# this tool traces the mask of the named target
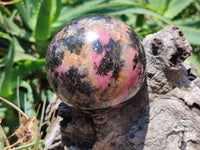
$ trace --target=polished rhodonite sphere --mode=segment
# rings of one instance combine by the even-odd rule
[[[48,48],[46,58],[46,69],[49,81],[54,91],[61,100],[67,104],[74,107],[88,110],[93,109],[98,109],[110,107],[121,103],[133,97],[143,84],[145,71],[145,57],[144,50],[138,37],[130,27],[118,19],[105,15],[89,15],[77,18],[69,22],[55,35]]]

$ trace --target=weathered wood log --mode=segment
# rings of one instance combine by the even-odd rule
[[[140,150],[144,149],[159,150],[167,149],[174,150],[182,149],[180,150],[195,150],[200,149],[200,79],[198,76],[194,66],[185,60],[191,53],[192,48],[186,40],[181,30],[174,26],[169,26],[162,31],[147,36],[143,41],[143,45],[145,49],[147,61],[146,80],[144,84],[138,93],[128,101],[124,103],[120,107],[109,110],[103,110],[100,112],[94,112],[90,114],[84,113],[78,110],[71,109],[54,96],[47,110],[47,115],[46,119],[50,122],[54,110],[56,110],[56,116],[53,120],[53,124],[48,135],[48,137],[44,143],[44,149],[62,150],[61,149],[75,150],[79,149],[84,150],[92,149],[93,150]]]

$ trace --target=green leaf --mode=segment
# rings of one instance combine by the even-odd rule
[[[45,59],[39,59],[35,61],[32,61],[28,60],[23,62],[12,69],[12,74],[11,78],[13,82],[18,80],[17,79],[18,75],[19,76],[21,80],[22,79],[28,75],[38,70],[44,69],[45,65]]]
[[[52,0],[43,0],[41,4],[37,21],[34,35],[36,39],[36,40],[40,41],[44,41],[48,39],[50,36],[50,31],[51,19],[50,19],[52,4]]]
[[[29,83],[25,81],[21,81],[19,86],[22,87],[26,88],[27,90],[27,95],[28,101],[32,102],[33,104],[34,101],[32,89]]]
[[[36,25],[36,21],[37,19],[38,13],[40,6],[40,0],[25,0],[24,3],[29,17],[32,17],[29,19],[32,19],[34,23],[34,25]]]
[[[34,114],[34,103],[33,92],[31,86],[28,82],[24,81],[21,81],[19,86],[22,87],[27,90],[26,99],[27,100],[23,100],[25,99],[25,95],[23,92],[24,95],[22,97],[24,98],[20,101],[25,101],[24,105],[24,109],[27,116],[33,116]]]
[[[199,0],[195,0],[195,3],[196,9],[200,11],[200,1]]]
[[[170,19],[173,19],[175,17],[187,7],[187,6],[193,2],[193,0],[171,0],[168,8],[164,15],[166,17]]]
[[[170,0],[148,0],[150,9],[151,9],[162,14],[163,13],[165,12],[168,7]]]
[[[51,23],[55,22],[58,18],[60,14],[61,10],[61,6],[62,6],[61,0],[54,0],[52,1],[52,5],[51,16],[50,14],[51,18]]]
[[[15,50],[14,52],[14,45],[13,41],[7,34],[0,32],[0,37],[6,39],[10,42],[9,46],[9,50],[5,64],[5,69],[3,71],[1,75],[0,86],[0,95],[4,97],[6,97],[12,94],[11,85],[10,79],[13,62],[14,54]]]
[[[38,12],[40,4],[40,0],[25,0],[16,4],[17,10],[19,11],[21,18],[22,16],[23,21],[27,26],[27,27],[33,31],[34,31],[36,25],[37,15],[38,17]]]
[[[45,98],[46,98],[48,102],[52,102],[51,101],[53,97],[53,93],[54,94],[51,90],[41,90],[41,95],[40,96],[43,101]]]
[[[47,41],[39,41],[35,42],[35,44],[37,51],[42,59],[43,58],[44,58],[46,54],[46,51],[48,47],[50,41],[46,40]]]
[[[15,35],[28,41],[33,42],[35,41],[34,37],[32,37],[31,33],[28,32],[23,29],[22,29],[18,26],[11,20],[13,18],[8,18],[4,17],[4,19],[9,29],[8,31],[7,29],[7,32],[13,34],[11,35]]]
[[[129,8],[122,10],[114,12],[109,13],[110,15],[123,14],[129,13],[142,14],[151,16],[159,19],[164,22],[168,24],[173,24],[172,21],[166,18],[160,14],[152,11],[145,8],[140,7],[138,6],[134,6],[136,7]]]
[[[198,16],[194,17],[188,18],[177,20],[174,21],[174,24],[178,26],[188,26],[193,27],[200,28],[200,16]]]
[[[10,34],[5,33],[0,31],[0,37],[8,40],[13,43],[12,38],[8,35]]]
[[[196,29],[191,27],[181,26],[178,27],[183,31],[183,32],[186,37],[186,39],[187,39],[189,43],[197,45],[200,45],[200,39],[199,41],[200,33],[200,29]]]
[[[158,13],[148,9],[144,6],[143,5],[139,5],[134,3],[127,3],[120,1],[122,2],[114,3],[108,3],[99,5],[94,8],[97,9],[102,9],[102,10],[106,8],[115,8],[113,12],[113,10],[109,10],[111,11],[107,14],[115,15],[118,14],[124,14],[131,13],[138,14],[142,14],[150,16],[155,17],[165,22],[165,23],[172,24],[172,21],[166,18],[162,15]]]
[[[131,14],[129,13],[140,14],[149,15],[157,18],[168,24],[173,24],[171,23],[173,22],[166,18],[162,15],[158,13],[148,9],[144,6],[134,2],[135,1],[121,1],[123,0],[105,3],[101,0],[97,1],[88,1],[81,4],[75,7],[70,6],[62,9],[61,12],[61,14],[57,22],[55,22],[52,26],[53,33],[57,32],[65,23],[74,18],[88,13],[100,13],[114,15]]]
[[[187,59],[187,60],[196,66],[198,73],[199,77],[200,75],[200,56],[196,54],[194,54],[188,58]]]
[[[9,16],[11,13],[9,9],[3,5],[0,5],[0,10],[2,13],[3,14]]]
[[[23,1],[18,3],[17,2],[16,6],[22,18],[25,23],[29,28],[29,29],[33,30],[34,29],[34,25],[33,21],[28,14],[27,10]]]
[[[15,49],[15,54],[13,59],[13,63],[15,63],[19,61],[26,60],[35,60],[38,58],[36,57],[35,57],[31,54],[26,54],[24,49],[21,46],[17,38],[13,38],[13,41]],[[5,67],[6,63],[5,65],[6,56],[7,58],[8,49],[6,48],[2,49],[4,48],[0,48],[0,55],[2,55],[2,58],[0,60],[0,67]],[[7,42],[6,40],[5,42]]]
[[[12,61],[17,62],[23,60],[36,60],[36,57],[35,57],[30,54],[26,54],[25,51],[20,44],[18,40],[19,39],[14,38],[15,53],[14,60]]]
[[[4,21],[2,12],[0,10],[0,28],[2,31],[6,31],[6,29],[4,25]]]
[[[24,53],[25,52],[20,52],[16,51],[15,54],[15,56],[13,61],[16,62],[24,60],[32,60],[32,61],[37,59],[37,58],[32,56],[32,55]]]

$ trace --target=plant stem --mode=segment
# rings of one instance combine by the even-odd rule
[[[18,75],[17,80],[17,97],[18,107],[20,110],[20,105],[19,92],[19,83],[20,79]],[[22,113],[18,112],[19,118],[20,121],[21,114]]]
[[[46,97],[45,95],[44,103],[43,104],[41,117],[40,120],[41,118],[40,123],[40,129],[41,131],[41,127],[43,120],[45,111],[46,101]]]
[[[0,126],[0,130],[4,137],[6,142],[7,146],[10,146],[10,144],[6,135],[1,125]],[[1,143],[1,142],[0,141],[0,143]]]
[[[15,105],[9,101],[1,97],[0,98],[0,99],[8,104],[14,108],[24,116],[27,118],[25,119],[29,119],[29,117],[20,109]]]
[[[6,5],[10,5],[20,2],[22,0],[14,0],[16,1],[6,2],[0,2],[0,4],[5,6]]]

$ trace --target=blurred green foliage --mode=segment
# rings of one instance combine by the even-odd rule
[[[194,48],[193,52],[194,54],[188,60],[196,65],[200,74],[200,1],[198,0],[16,0],[7,2],[0,1],[0,96],[8,99],[15,104],[17,103],[17,79],[19,79],[19,97],[22,109],[30,116],[35,115],[36,110],[43,101],[45,96],[49,102],[53,96],[45,74],[45,54],[49,43],[53,36],[65,23],[74,18],[83,15],[93,13],[106,14],[114,16],[124,21],[134,29],[142,40],[147,35],[158,31],[171,24],[178,26],[184,33],[187,39]],[[18,125],[12,122],[16,122],[17,113],[10,111],[9,116],[5,114],[11,109],[5,104],[0,101],[0,116],[3,120],[3,126],[8,126],[13,129]]]

